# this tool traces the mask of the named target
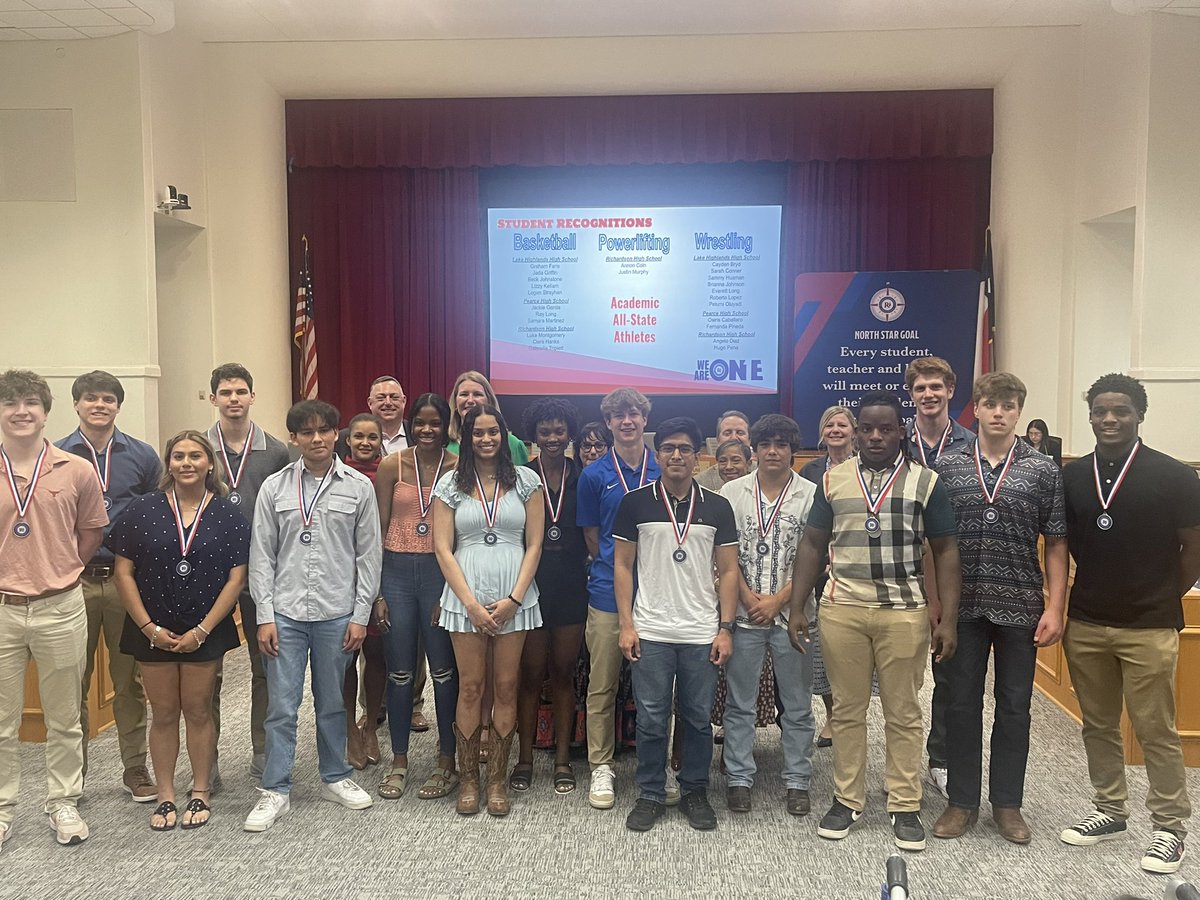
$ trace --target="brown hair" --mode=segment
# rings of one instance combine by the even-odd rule
[[[918,376],[933,377],[941,376],[948,388],[954,388],[956,384],[956,376],[950,364],[943,358],[931,356],[915,358],[907,367],[905,373],[905,388],[911,391],[913,384]]]
[[[612,415],[629,408],[637,409],[643,417],[647,417],[651,409],[652,404],[640,391],[631,387],[623,387],[614,390],[609,393],[601,400],[600,407],[602,414],[606,420]]]
[[[206,454],[211,467],[205,479],[205,486],[208,491],[223,497],[228,494],[228,489],[220,469],[216,463],[215,451],[205,435],[195,430],[187,429],[170,438],[166,443],[163,456],[164,466],[163,475],[159,484],[159,489],[165,492],[174,487],[174,478],[170,471],[170,459],[173,449],[182,441],[191,441],[202,447]]]
[[[1013,374],[1005,372],[992,372],[982,376],[974,382],[972,393],[973,403],[977,404],[985,398],[1001,401],[1015,399],[1019,408],[1023,408],[1027,395],[1027,389],[1023,382]]]
[[[50,413],[52,402],[52,395],[46,380],[36,373],[30,370],[18,369],[9,369],[0,375],[0,400],[16,401],[31,396],[36,396],[41,402],[46,413]]]

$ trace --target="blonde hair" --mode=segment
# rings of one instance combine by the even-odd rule
[[[823,442],[823,433],[826,426],[833,417],[840,414],[846,416],[851,426],[851,447],[853,452],[857,440],[856,435],[857,421],[855,416],[851,410],[845,406],[835,405],[827,408],[820,417],[818,428],[818,449]]]
[[[456,379],[449,397],[451,412],[448,434],[451,441],[460,441],[463,417],[457,410],[456,396],[461,385],[467,381],[475,382],[481,386],[487,398],[485,402],[499,410],[500,406],[495,392],[486,376],[475,370],[469,370],[460,374]]]

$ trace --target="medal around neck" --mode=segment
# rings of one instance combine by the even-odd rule
[[[754,486],[755,506],[759,539],[756,545],[756,551],[759,556],[766,556],[770,551],[768,536],[774,529],[777,522],[785,499],[794,482],[796,475],[792,472],[787,483],[781,491],[774,504],[769,514],[764,514],[765,501],[758,476],[755,477]]]
[[[863,526],[871,539],[879,538],[883,531],[880,515],[880,511],[886,499],[902,470],[902,464],[904,459],[902,451],[897,457],[894,463],[892,472],[881,487],[877,496],[872,497],[863,471],[863,467],[860,459],[856,459],[855,463],[859,485],[868,510],[868,515]]]
[[[199,529],[200,522],[210,500],[213,495],[206,490],[190,527],[186,528],[184,526],[176,489],[172,487],[171,495],[172,499],[171,508],[176,524],[181,558],[175,567],[176,574],[184,579],[194,571],[193,563],[187,558]]]
[[[549,518],[550,526],[545,533],[546,539],[552,542],[558,542],[562,536],[562,530],[557,524],[561,516],[565,497],[565,490],[567,474],[567,468],[564,462],[557,503],[552,503],[549,494],[549,489],[540,455],[537,459],[540,477],[544,486],[543,496]]]
[[[432,489],[440,477],[445,456],[445,450],[443,447],[438,463],[434,478],[430,486],[429,499],[427,500],[421,479],[420,470],[420,463],[415,450],[413,454],[413,463],[419,508],[419,520],[415,527],[416,534],[421,537],[427,536],[430,532],[430,526],[427,520],[428,514],[432,504]]]
[[[1103,531],[1110,531],[1116,523],[1109,509],[1122,485],[1142,445],[1140,437],[1135,443],[1127,459],[1122,467],[1107,496],[1103,492],[1100,475],[1097,453],[1093,453],[1093,468],[1096,493],[1103,512],[1096,519],[1097,527]]]
[[[476,472],[476,481],[480,497],[480,504],[483,510],[486,531],[483,538],[484,543],[489,546],[495,545],[498,541],[498,537],[494,530],[498,512],[498,503],[500,496],[500,486],[497,478],[493,496],[489,502],[487,498],[484,486]]]
[[[32,501],[41,476],[43,462],[48,451],[49,443],[43,439],[43,446],[36,460],[25,496],[23,499],[17,486],[12,462],[2,446],[0,446],[0,455],[3,459],[8,483],[16,508],[18,521],[14,525],[12,529],[13,535],[18,538],[28,538],[32,532],[30,524],[26,521],[27,513]]]
[[[697,489],[693,481],[690,487],[688,508],[685,521],[681,525],[676,518],[674,509],[665,486],[660,481],[658,485],[665,508],[678,546],[672,554],[672,558],[678,563],[684,563],[687,558],[687,553],[683,546],[685,542],[692,523],[695,509]]]

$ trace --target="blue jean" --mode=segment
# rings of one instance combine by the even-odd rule
[[[733,636],[734,652],[726,667],[727,696],[724,717],[725,738],[724,753],[728,786],[752,786],[756,770],[753,751],[759,682],[768,646],[773,657],[775,681],[783,709],[780,722],[782,732],[783,774],[786,789],[808,790],[812,771],[811,757],[815,726],[812,710],[813,663],[811,655],[799,653],[790,645],[785,627],[773,624],[770,628],[737,628]]]
[[[641,797],[664,803],[666,798],[666,773],[668,737],[674,695],[677,699],[677,727],[683,728],[683,760],[677,779],[683,793],[707,788],[713,751],[710,717],[717,681],[717,667],[710,661],[711,645],[663,643],[641,639],[641,656],[632,666],[632,681],[637,713],[636,738],[637,767],[636,778]]]
[[[986,619],[958,620],[958,649],[953,657],[938,665],[946,675],[948,702],[946,722],[949,799],[953,805],[974,809],[980,805],[982,771],[983,701],[989,656],[995,652],[994,698],[995,706],[990,743],[989,800],[993,807],[1021,807],[1029,747],[1031,718],[1030,707],[1036,664],[1035,627],[999,626]]]
[[[458,680],[453,649],[449,633],[432,623],[432,615],[442,593],[445,582],[434,553],[398,553],[384,550],[382,573],[382,593],[388,606],[391,629],[383,638],[388,671],[387,696],[388,720],[393,754],[408,754],[413,704],[413,677],[417,665],[418,637],[422,638],[434,687],[436,719],[441,754],[454,757],[456,745],[453,727],[458,697]]]
[[[351,615],[330,620],[309,622],[293,620],[276,613],[275,623],[278,635],[278,657],[264,656],[268,690],[268,705],[266,723],[266,758],[261,784],[265,790],[286,794],[290,792],[296,747],[298,710],[302,700],[306,669],[311,665],[311,682],[317,733],[319,770],[323,783],[333,783],[349,777],[351,770],[345,761],[347,720],[342,692],[347,667],[354,655],[341,650]]]

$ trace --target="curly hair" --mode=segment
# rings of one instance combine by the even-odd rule
[[[1105,393],[1118,393],[1127,395],[1133,403],[1135,410],[1143,417],[1148,409],[1148,398],[1142,383],[1130,376],[1118,373],[1109,373],[1096,380],[1089,389],[1086,396],[1088,406],[1091,407],[1098,395]]]
[[[579,411],[571,401],[556,397],[543,397],[534,400],[524,411],[522,417],[522,426],[525,434],[532,438],[536,438],[536,428],[539,422],[562,421],[566,426],[569,439],[574,443],[579,433]]]

